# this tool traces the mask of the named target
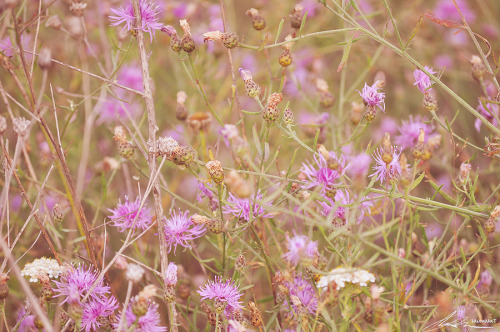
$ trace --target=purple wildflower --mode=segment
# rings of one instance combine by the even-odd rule
[[[434,14],[439,18],[453,20],[457,21],[461,23],[462,21],[461,17],[454,4],[452,0],[441,0],[438,4],[434,10]],[[468,7],[466,1],[462,0],[456,0],[457,4],[465,18],[470,22],[474,21],[476,17],[475,13]]]
[[[112,22],[111,26],[116,26],[125,23],[124,30],[132,31],[134,28],[150,34],[151,41],[152,41],[156,30],[162,29],[163,24],[158,22],[159,7],[153,2],[145,0],[139,0],[141,19],[141,26],[136,28],[134,27],[135,23],[135,17],[132,2],[128,1],[126,5],[117,9],[112,8],[111,11],[117,16],[108,16]]]
[[[102,318],[110,317],[119,306],[116,299],[112,296],[102,300],[97,300],[93,299],[88,301],[84,303],[83,307],[82,322],[82,328],[87,332],[93,331],[97,331],[103,324]]]
[[[303,259],[313,259],[316,254],[318,254],[318,245],[317,241],[311,241],[307,236],[303,235],[296,235],[291,238],[287,236],[287,242],[286,246],[288,251],[283,256],[284,259],[291,263],[295,266]]]
[[[95,124],[100,125],[104,123],[108,124],[120,119],[121,120],[127,120],[135,118],[140,112],[141,110],[140,106],[135,102],[130,102],[125,101],[126,96],[121,92],[116,93],[116,97],[124,100],[119,100],[111,96],[105,99],[102,103],[99,109],[99,117]]]
[[[175,287],[177,283],[177,266],[175,263],[171,262],[170,262],[167,268],[165,279],[165,283],[166,285],[171,287]]]
[[[182,213],[179,208],[178,214],[174,211],[169,219],[165,218],[166,224],[164,229],[169,253],[174,246],[174,253],[178,245],[188,248],[192,247],[188,242],[200,237],[207,231],[205,225],[195,225],[189,217],[189,210]]]
[[[432,84],[433,84],[429,76],[421,70],[419,69],[415,69],[413,73],[415,80],[415,81],[414,85],[418,85],[417,86],[422,93],[426,93],[430,91],[431,89]],[[431,67],[425,65],[425,69],[430,73],[434,75],[438,72],[434,71]]]
[[[348,206],[351,202],[348,193],[341,190],[337,190],[333,200],[329,197],[324,197],[328,202],[318,201],[323,208],[321,213],[326,217],[332,217],[334,221],[339,219],[342,223],[342,225],[346,225],[348,210],[347,204]]]
[[[271,216],[271,214],[266,212],[262,206],[255,202],[251,208],[251,200],[253,200],[253,197],[249,198],[239,198],[235,196],[231,193],[229,193],[229,197],[226,201],[230,204],[224,206],[223,209],[225,214],[231,214],[236,217],[241,218],[248,222],[250,219],[250,211],[253,218],[259,217],[263,217],[267,218]],[[255,200],[262,200],[263,196],[260,191],[256,195]],[[266,205],[270,206],[271,202]]]
[[[133,313],[132,309],[132,305],[135,300],[136,299],[132,299],[125,313],[126,329],[130,329],[135,323],[134,331],[139,332],[162,332],[167,331],[167,327],[160,326],[161,322],[160,316],[158,312],[158,304],[151,301],[148,302],[148,308],[146,313],[142,316],[137,319],[137,316]],[[118,329],[119,321],[112,325]]]
[[[140,67],[136,65],[126,65],[121,67],[120,71],[117,77],[117,82],[120,84],[128,87],[138,91],[143,91],[142,71]]]
[[[214,281],[209,281],[197,291],[200,295],[202,300],[206,300],[206,299],[222,301],[227,303],[226,309],[229,313],[242,309],[241,302],[238,301],[243,294],[239,292],[238,287],[235,285],[233,280],[229,279],[222,281],[221,277],[216,276]]]
[[[486,108],[484,107],[482,102],[480,101],[476,110],[484,117],[495,126],[499,127],[498,126],[499,124],[496,117],[498,117],[500,113],[499,114],[499,109],[500,109],[499,105],[485,102]],[[475,128],[479,133],[482,123],[481,119],[476,118],[475,123]]]
[[[99,275],[97,271],[92,271],[90,267],[88,268],[84,265],[79,265],[77,268],[71,267],[61,275],[61,281],[54,281],[57,288],[53,289],[55,293],[54,297],[64,296],[65,297],[62,303],[68,302],[68,297],[72,297],[77,293],[82,298],[87,294],[92,286],[96,281]],[[94,299],[100,302],[110,291],[110,287],[104,284],[103,279],[100,279],[97,283],[95,288],[92,291],[90,295],[90,299]]]
[[[381,183],[395,179],[399,177],[402,171],[399,158],[402,150],[396,147],[392,146],[391,149],[392,156],[392,160],[388,165],[382,160],[383,148],[377,149],[373,155],[376,162],[376,165],[372,168],[376,172],[369,176],[371,177],[376,176],[377,180]]]
[[[379,92],[378,91],[378,81],[371,86],[367,85],[367,83],[365,83],[365,85],[361,92],[358,91],[360,95],[366,104],[371,106],[375,106],[379,108],[383,111],[385,112],[385,93]]]
[[[18,45],[13,45],[11,40],[9,36],[6,37],[0,40],[0,51],[4,53],[5,56],[10,57],[14,56],[15,54],[19,53],[19,49]],[[30,49],[32,42],[32,36],[28,34],[25,34],[21,35],[21,41],[23,48],[24,52],[25,50],[25,58],[29,60],[32,58],[32,54],[28,53],[26,53],[26,51],[31,51]]]
[[[198,182],[198,188],[200,191],[197,196],[197,200],[200,201],[205,197],[209,199],[209,205],[212,211],[216,211],[219,207],[219,201],[216,197],[215,199],[213,192],[208,188],[212,188],[211,184],[204,184],[203,182],[199,181]]]
[[[301,303],[295,303],[291,299],[291,306],[295,315],[300,315],[299,305],[303,306],[309,313],[313,315],[316,313],[318,306],[318,300],[317,295],[313,286],[299,274],[294,277],[293,282],[285,282],[285,286],[290,292],[290,297],[295,296]]]
[[[491,285],[493,280],[491,275],[489,271],[487,269],[480,274],[480,280],[476,287],[477,288],[479,289],[484,288],[489,288]]]
[[[420,128],[424,130],[426,141],[433,133],[433,127],[425,122],[426,120],[424,117],[423,119],[418,116],[417,115],[414,119],[411,115],[407,121],[403,121],[401,125],[398,129],[400,134],[395,137],[394,141],[396,145],[400,146],[402,150],[409,148],[413,148],[417,143],[420,132]]]
[[[26,308],[23,306],[19,312],[17,317],[17,321],[20,322],[18,327],[18,331],[21,332],[27,332],[38,331],[34,324],[35,316],[31,314],[32,315],[27,315],[26,314]],[[26,315],[25,319],[22,318]]]
[[[307,178],[303,187],[305,189],[310,189],[317,186],[321,188],[321,192],[324,193],[333,189],[334,189],[335,181],[344,174],[345,166],[345,159],[342,155],[339,159],[332,150],[329,155],[331,162],[326,160],[322,154],[315,154],[314,158],[317,168],[309,163],[303,163],[301,171]],[[337,165],[335,170],[329,167],[332,162]]]
[[[111,225],[118,228],[119,231],[122,232],[131,228],[136,229],[140,229],[144,230],[151,225],[152,221],[152,217],[150,209],[148,209],[145,204],[139,212],[140,204],[140,199],[138,196],[134,202],[130,202],[125,195],[125,202],[123,203],[120,201],[115,209],[107,209],[114,214],[109,217],[112,223]]]
[[[354,156],[348,158],[349,162],[349,168],[347,168],[346,172],[353,178],[363,178],[367,175],[370,163],[371,163],[371,159],[369,155],[365,153],[361,153]]]

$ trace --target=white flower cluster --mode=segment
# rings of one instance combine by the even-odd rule
[[[58,278],[61,273],[63,273],[63,266],[60,266],[56,260],[51,258],[41,257],[43,258],[35,259],[33,262],[26,264],[21,273],[24,276],[30,276],[30,282],[38,282],[41,275],[48,275],[49,278]]]
[[[323,288],[321,289],[326,290],[328,286],[331,282],[335,282],[337,288],[335,289],[339,290],[344,287],[345,287],[346,283],[358,284],[361,286],[367,286],[368,282],[375,282],[375,276],[369,272],[365,270],[354,268],[346,268],[341,267],[334,269],[326,275],[321,277],[317,284],[318,288]]]

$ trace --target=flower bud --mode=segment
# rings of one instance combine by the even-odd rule
[[[64,217],[64,213],[62,207],[57,203],[53,206],[51,215],[54,222],[58,223],[62,222]]]
[[[250,301],[248,305],[250,309],[251,315],[251,319],[252,325],[258,327],[263,325],[263,320],[261,314],[256,305],[254,302]]]
[[[236,270],[241,271],[246,267],[246,260],[244,256],[245,255],[239,255],[236,261],[235,266]]]
[[[190,164],[194,161],[196,154],[195,150],[193,148],[185,146],[181,146],[177,151],[172,161],[177,165],[180,166],[186,166]]]
[[[482,81],[486,72],[486,69],[480,57],[473,55],[471,60],[470,61],[470,62],[472,66],[472,77],[478,81]]]
[[[437,101],[434,91],[435,90],[429,90],[424,93],[424,96],[422,104],[425,109],[429,111],[437,111],[438,108]]]
[[[190,27],[186,20],[181,20],[180,23],[181,27],[184,32],[184,36],[181,40],[181,46],[184,51],[188,53],[190,53],[195,50],[195,44],[194,40],[191,35],[190,31]]]
[[[87,3],[80,2],[80,0],[72,0],[70,4],[70,11],[72,14],[73,15],[77,17],[82,17],[84,14],[85,10],[87,6]]]
[[[424,145],[425,139],[425,134],[424,130],[420,127],[420,132],[418,138],[417,144],[413,147],[412,152],[413,155],[415,159],[426,160],[425,157]]]
[[[291,20],[291,27],[295,29],[300,29],[302,23],[303,17],[303,6],[300,4],[296,4],[293,10],[293,11],[289,16]]]
[[[284,39],[287,43],[281,46],[283,50],[279,58],[279,62],[281,66],[285,68],[289,66],[292,62],[292,56],[290,50],[292,46],[292,44],[294,43],[290,42],[293,36],[289,35]]]
[[[390,164],[392,162],[393,158],[393,154],[392,147],[390,139],[390,134],[386,131],[382,144],[382,148],[383,150],[381,158],[386,164]]]
[[[377,112],[376,105],[366,105],[366,110],[364,116],[365,120],[369,122],[371,122],[375,119]]]
[[[216,234],[220,234],[223,230],[223,224],[221,219],[216,218],[214,219],[208,219],[207,224],[206,222],[207,227],[212,233]]]
[[[253,81],[252,75],[250,71],[241,68],[240,67],[239,72],[245,84],[245,86],[246,94],[251,98],[256,98],[260,95],[261,89],[259,85]]]
[[[219,184],[223,182],[224,180],[224,175],[222,166],[221,162],[217,160],[213,160],[206,163],[206,167],[211,178],[215,183]]]
[[[250,16],[252,19],[252,24],[254,29],[258,31],[262,30],[266,27],[266,23],[265,19],[261,16],[260,15],[257,9],[253,8],[250,9],[246,11],[246,15]]]
[[[283,113],[282,119],[285,124],[292,124],[294,121],[294,115],[291,109],[290,108],[286,108]]]

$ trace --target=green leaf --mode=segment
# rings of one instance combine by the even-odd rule
[[[344,51],[342,59],[337,69],[337,72],[340,72],[347,63],[351,47],[353,40],[353,34],[351,34],[344,49]]]
[[[409,192],[410,191],[416,188],[421,182],[425,176],[425,172],[422,172],[422,174],[410,184],[409,188]]]

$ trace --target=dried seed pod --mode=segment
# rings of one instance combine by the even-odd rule
[[[293,10],[293,11],[289,16],[291,20],[291,27],[296,29],[300,29],[302,23],[303,17],[303,6],[300,4],[296,4]]]
[[[252,20],[252,24],[254,29],[258,31],[263,30],[266,26],[266,22],[264,18],[260,15],[257,9],[253,8],[250,9],[246,11],[246,15],[251,16]]]
[[[196,153],[194,149],[190,147],[185,146],[181,146],[176,152],[172,161],[177,165],[180,166],[186,166],[192,163],[196,157]]]
[[[261,314],[256,305],[254,302],[250,301],[248,305],[250,309],[251,315],[251,319],[252,325],[257,327],[263,325],[263,320]]]
[[[64,217],[64,213],[62,207],[57,203],[53,206],[52,211],[52,218],[54,222],[58,223],[62,222]]]
[[[217,160],[213,160],[206,163],[205,167],[206,167],[209,174],[211,178],[215,183],[220,184],[224,181],[224,174],[221,162]]]
[[[471,60],[470,61],[470,62],[472,66],[472,77],[478,81],[482,81],[486,72],[486,68],[483,63],[480,57],[473,55]]]
[[[184,51],[188,53],[190,53],[194,51],[196,47],[194,40],[191,35],[190,28],[190,27],[186,20],[181,20],[180,23],[181,27],[184,32],[184,36],[181,40],[181,46]]]
[[[437,111],[438,109],[437,99],[435,95],[434,90],[429,90],[424,93],[424,97],[422,103],[423,106],[426,110],[431,111]]]

